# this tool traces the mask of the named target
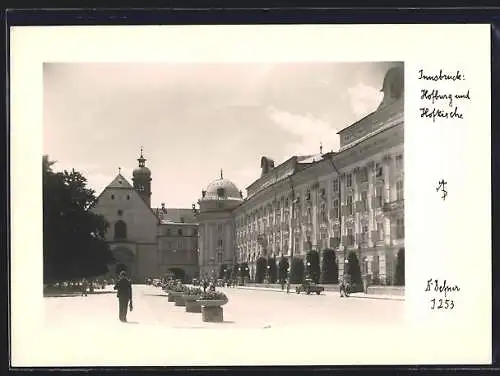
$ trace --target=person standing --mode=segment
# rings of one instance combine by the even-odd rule
[[[127,322],[127,314],[129,307],[131,312],[133,310],[132,293],[132,288],[130,280],[126,276],[126,271],[121,271],[119,276],[119,280],[114,287],[115,290],[117,290],[117,295],[119,302],[119,318],[121,322]]]
[[[86,280],[85,277],[82,281],[81,287],[82,289],[82,296],[87,296],[88,284],[87,278]]]

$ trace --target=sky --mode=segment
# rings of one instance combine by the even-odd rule
[[[220,170],[246,194],[246,187],[260,176],[260,157],[267,156],[274,159],[276,165],[295,155],[317,154],[322,143],[324,152],[339,149],[338,131],[350,125],[375,110],[382,100],[381,88],[384,76],[393,63],[364,63],[281,63],[277,64],[193,63],[44,63],[44,80],[43,152],[56,161],[55,170],[74,169],[81,172],[88,180],[88,185],[99,194],[113,179],[121,168],[122,175],[130,181],[142,146],[147,165],[152,171],[152,207],[158,207],[163,203],[172,208],[188,208],[200,198],[201,192],[212,181],[220,177]]]

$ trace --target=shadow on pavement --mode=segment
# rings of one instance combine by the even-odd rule
[[[135,321],[127,321],[123,323],[127,324],[139,324],[139,322]]]
[[[166,298],[169,296],[165,294],[143,294],[143,296],[147,296],[162,297]]]
[[[70,297],[83,296],[81,292],[44,292],[43,295],[45,298],[58,297]],[[88,296],[104,294],[114,294],[117,292],[113,291],[96,291],[98,292],[88,293],[87,296]]]

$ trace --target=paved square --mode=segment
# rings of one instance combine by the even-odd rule
[[[185,312],[185,307],[175,306],[173,302],[168,302],[166,294],[159,288],[142,285],[133,285],[134,310],[128,313],[129,325],[137,325],[150,327],[167,328],[279,328],[302,326],[332,326],[358,322],[377,324],[390,324],[396,322],[402,318],[404,302],[400,301],[376,299],[340,298],[338,293],[328,292],[318,295],[308,295],[269,290],[250,290],[239,288],[222,288],[229,298],[229,302],[224,307],[224,323],[204,323],[201,319],[201,314]],[[50,327],[62,328],[66,326],[84,325],[89,327],[98,334],[104,327],[111,325],[124,326],[118,320],[118,302],[114,291],[108,287],[107,293],[91,294],[85,297],[80,296],[70,297],[52,297],[44,299],[45,319]]]

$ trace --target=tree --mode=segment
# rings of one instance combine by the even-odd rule
[[[233,265],[233,266],[231,270],[231,279],[235,279],[239,276],[238,275],[240,264],[237,264]]]
[[[334,284],[338,283],[338,266],[337,264],[334,250],[330,249],[325,249],[322,253],[322,262],[321,279],[321,283],[326,284]]]
[[[281,257],[278,267],[278,279],[280,282],[284,280],[288,275],[288,271],[289,265],[288,259],[284,257]]]
[[[268,258],[267,261],[267,265],[270,266],[269,271],[269,279],[270,283],[275,283],[277,278],[277,274],[276,259],[275,257],[271,258]]]
[[[395,285],[400,286],[404,286],[405,284],[405,252],[404,248],[403,248],[398,251],[395,275]]]
[[[221,264],[219,270],[218,278],[220,279],[224,279],[225,278],[227,273],[227,269],[228,269],[226,264]]]
[[[294,258],[292,259],[291,268],[291,273],[290,282],[293,283],[302,283],[302,282],[304,278],[304,270],[305,268],[303,260],[299,258]]]
[[[243,262],[245,263],[241,263],[240,266],[241,267],[240,276],[244,278],[249,278],[250,276],[248,264],[247,262]]]
[[[104,274],[108,271],[107,265],[115,260],[105,240],[105,235],[108,225],[103,216],[92,213],[89,209],[96,201],[95,192],[86,187],[86,180],[84,176],[73,169],[72,171],[54,172],[52,168],[55,162],[49,160],[48,156],[44,156],[42,161],[43,183],[43,253],[44,283],[52,283],[58,281],[97,276]]]
[[[363,285],[361,275],[361,271],[359,261],[356,252],[351,251],[348,256],[348,261],[346,274],[348,274],[350,278],[351,283],[353,286],[354,291],[363,291]]]
[[[309,251],[306,255],[306,266],[308,262],[310,264],[307,268],[306,271],[309,276],[313,281],[317,283],[319,282],[320,272],[320,267],[319,254],[317,251],[313,250]]]
[[[266,265],[267,267],[266,259],[262,257],[261,257],[257,260],[256,264],[255,281],[257,283],[262,283],[264,280],[266,272]]]

